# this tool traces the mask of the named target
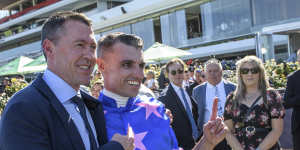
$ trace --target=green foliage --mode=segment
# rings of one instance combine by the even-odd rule
[[[298,62],[295,63],[291,62],[285,63],[281,63],[277,64],[274,59],[269,61],[267,61],[264,65],[266,71],[266,75],[268,76],[270,84],[270,86],[276,89],[283,88],[285,88],[286,87],[287,77],[289,74],[299,69],[300,69],[300,66]],[[232,82],[237,83],[236,80],[235,71],[229,71],[230,73],[226,70],[226,75],[229,77],[226,79]]]
[[[7,103],[9,98],[6,93],[1,93],[0,96],[0,114],[1,114],[4,108]]]
[[[289,74],[299,69],[300,69],[299,63],[298,62],[294,63],[293,62],[283,63],[278,64],[273,60],[269,61],[268,60],[265,64],[266,73],[269,78],[270,84],[270,85],[276,89],[280,88],[284,88],[286,87],[287,77]]]
[[[11,83],[10,85],[5,87],[4,93],[1,93],[0,96],[0,114],[1,114],[6,104],[11,96],[18,91],[22,89],[28,85],[25,81],[19,80],[15,78],[13,78],[11,79]]]

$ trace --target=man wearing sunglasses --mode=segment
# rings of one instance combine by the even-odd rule
[[[159,99],[161,101],[165,104],[165,107],[171,110],[174,120],[173,118],[172,126],[178,141],[179,146],[186,150],[192,149],[198,139],[200,135],[196,122],[198,116],[197,113],[197,106],[193,99],[190,97],[184,88],[183,84],[184,74],[184,69],[185,63],[180,59],[176,58],[169,61],[166,65],[166,69],[167,75],[170,81],[170,85],[168,86],[166,91],[162,95]]]
[[[224,108],[226,100],[227,95],[233,91],[234,91],[236,86],[232,83],[227,81],[222,78],[222,66],[220,62],[216,59],[214,57],[213,59],[209,59],[205,64],[204,68],[205,74],[205,78],[207,82],[198,86],[194,88],[192,93],[192,97],[196,100],[198,108],[198,114],[199,116],[198,121],[198,125],[201,132],[202,132],[203,128],[202,128],[204,124],[208,122],[211,116],[212,112],[213,101],[215,97],[219,97],[218,106],[218,114],[216,114],[220,117],[223,117]],[[218,150],[224,150],[231,149],[228,147],[224,139],[224,141],[217,145],[215,149]]]

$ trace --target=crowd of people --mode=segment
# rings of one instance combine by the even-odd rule
[[[243,150],[279,150],[280,146],[278,141],[283,129],[283,119],[285,115],[285,108],[294,108],[292,130],[295,150],[300,148],[298,143],[300,126],[298,119],[299,115],[299,93],[296,87],[299,82],[298,71],[289,77],[287,89],[283,100],[276,90],[270,88],[262,61],[255,56],[247,56],[237,61],[236,70],[237,84],[232,83],[223,78],[223,67],[229,65],[214,58],[208,60],[203,64],[197,63],[187,66],[185,62],[178,58],[174,58],[161,67],[150,67],[145,71],[145,63],[143,57],[143,40],[136,35],[117,32],[105,35],[96,42],[90,21],[84,14],[71,12],[60,12],[48,18],[43,26],[41,35],[43,52],[47,61],[47,70],[38,76],[31,84],[14,95],[9,101],[2,115],[0,125],[0,150],[31,149],[48,149],[63,150],[70,149],[103,150],[171,150],[175,149],[194,150],[228,150],[232,149]],[[89,86],[91,81],[90,94],[82,89],[82,85]],[[98,71],[92,76],[93,68],[96,63]],[[234,67],[230,62],[230,68]]]

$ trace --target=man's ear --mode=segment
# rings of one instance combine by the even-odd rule
[[[44,52],[47,57],[48,58],[52,56],[53,54],[54,47],[54,43],[51,41],[47,39],[45,39],[42,44],[42,47]]]
[[[103,59],[99,58],[97,58],[96,62],[98,66],[98,70],[103,71],[104,69],[104,63]]]

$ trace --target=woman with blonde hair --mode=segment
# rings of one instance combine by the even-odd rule
[[[226,139],[230,146],[235,150],[275,150],[279,150],[278,141],[283,129],[283,118],[285,114],[284,108],[282,104],[281,97],[278,92],[270,88],[262,61],[255,56],[247,56],[237,62],[237,68],[236,73],[238,85],[235,91],[227,97],[227,101],[225,107],[224,117],[225,123],[231,131],[226,135]]]

